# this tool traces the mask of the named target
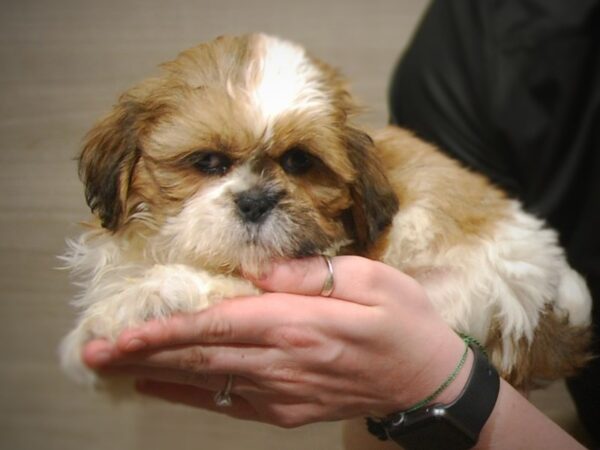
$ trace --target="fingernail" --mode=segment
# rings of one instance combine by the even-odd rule
[[[125,346],[125,350],[133,352],[134,351],[138,351],[146,347],[146,342],[138,338],[132,338]]]

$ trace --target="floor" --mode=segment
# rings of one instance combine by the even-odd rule
[[[342,69],[352,81],[354,92],[369,109],[363,120],[370,125],[383,125],[386,120],[385,92],[390,72],[427,2],[423,0],[345,0],[288,2],[275,0],[169,0],[106,0],[99,2],[72,0],[3,0],[0,15],[0,296],[0,448],[8,450],[70,450],[239,449],[341,449],[341,425],[336,423],[319,424],[292,430],[229,420],[213,414],[157,403],[112,405],[102,397],[74,386],[58,371],[55,347],[73,322],[73,313],[68,303],[74,292],[67,273],[58,269],[65,238],[78,234],[78,222],[88,215],[74,161],[84,133],[111,105],[120,91],[153,72],[155,66],[185,48],[218,35],[259,30],[280,35],[304,44],[316,55]],[[569,430],[577,426],[573,406],[560,383],[534,396],[535,403]]]

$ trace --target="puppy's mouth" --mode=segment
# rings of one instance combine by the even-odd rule
[[[257,189],[251,189],[238,194],[234,198],[238,223],[242,231],[241,245],[246,248],[239,248],[241,253],[252,253],[255,257],[268,259],[305,257],[322,253],[333,245],[333,239],[324,232],[314,218],[310,211],[305,210],[290,200],[280,191],[268,191]]]
[[[317,255],[330,245],[330,240],[321,234],[317,237],[307,231],[314,227],[304,221],[293,220],[280,211],[275,211],[259,223],[243,223],[244,244],[246,249],[263,254],[268,257],[277,258],[296,258]]]
[[[314,208],[309,202],[293,197],[285,190],[273,185],[234,192],[223,187],[191,199],[180,213],[167,220],[156,237],[156,257],[174,263],[184,262],[197,265],[209,270],[225,273],[236,272],[261,273],[274,261],[324,254],[338,253],[347,240],[344,228],[336,219],[329,219]]]

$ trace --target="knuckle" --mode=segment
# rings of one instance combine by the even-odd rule
[[[305,422],[293,416],[285,416],[280,418],[278,423],[277,424],[280,428],[289,429],[291,429],[299,427],[306,424],[305,423]]]
[[[303,290],[310,290],[312,275],[314,271],[314,265],[310,259],[306,259],[304,260],[300,260],[297,266],[297,281],[298,285],[303,287]]]
[[[356,279],[360,281],[367,289],[372,289],[380,285],[381,268],[379,264],[375,263],[365,264],[361,261],[361,263],[355,267],[356,273],[355,272]]]
[[[229,339],[233,337],[233,329],[232,325],[229,321],[224,319],[220,314],[214,314],[214,317],[210,320],[208,324],[203,326],[202,336],[208,340],[213,341],[218,341],[225,340]]]
[[[159,328],[158,335],[159,341],[164,342],[176,342],[179,337],[179,327],[177,322],[173,322],[176,327],[171,327],[161,324]]]
[[[182,315],[173,315],[168,321],[160,320],[155,320],[149,323],[148,322],[150,337],[154,337],[155,344],[166,343],[178,343],[183,339],[186,334],[185,319]]]
[[[295,384],[299,382],[300,377],[299,376],[298,370],[291,367],[282,367],[275,371],[276,378],[280,381],[291,384]]]
[[[315,347],[319,341],[306,330],[292,325],[280,326],[272,332],[272,339],[274,343],[283,348],[308,348]]]
[[[402,284],[398,284],[398,276],[403,276],[400,272],[382,263],[375,261],[367,261],[363,259],[357,259],[357,264],[353,265],[350,274],[353,285],[358,292],[362,292],[369,293],[372,298],[381,301],[388,299],[390,295],[397,294],[402,291]]]
[[[272,380],[280,383],[289,384],[298,384],[302,383],[303,378],[301,370],[299,368],[288,365],[283,365],[274,368],[270,371]]]
[[[205,369],[210,363],[210,359],[206,353],[201,349],[196,347],[192,347],[185,351],[180,359],[179,364],[179,369],[185,372],[189,372],[196,373]]]
[[[274,405],[266,414],[266,420],[276,426],[281,428],[288,429],[296,428],[304,425],[309,422],[305,419],[294,410],[294,408],[287,405]]]

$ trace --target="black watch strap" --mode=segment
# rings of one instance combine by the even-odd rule
[[[429,405],[408,413],[403,412],[392,414],[380,421],[368,420],[369,431],[381,439],[390,438],[408,450],[431,450],[435,449],[456,450],[464,450],[473,447],[477,442],[480,433],[495,405],[498,395],[500,383],[498,373],[478,346],[470,344],[474,357],[474,362],[468,379],[462,391],[454,402],[447,404],[437,404]]]

